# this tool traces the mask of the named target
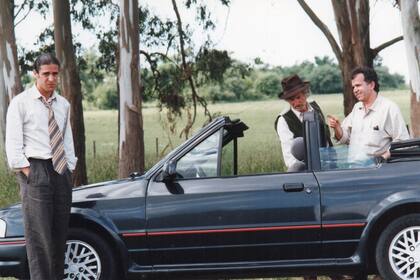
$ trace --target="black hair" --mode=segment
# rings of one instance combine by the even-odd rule
[[[357,67],[352,71],[351,78],[354,79],[357,74],[363,74],[364,76],[364,81],[369,83],[371,82],[375,82],[375,86],[374,89],[378,94],[380,88],[379,81],[376,71],[369,67],[363,66],[361,67]]]
[[[59,69],[60,67],[60,63],[58,59],[51,53],[41,53],[36,59],[33,65],[33,70],[38,73],[42,65],[46,65],[53,64],[58,65]]]

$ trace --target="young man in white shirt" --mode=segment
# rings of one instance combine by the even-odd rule
[[[35,61],[33,73],[35,78],[35,85],[13,98],[8,109],[6,121],[6,152],[10,168],[16,172],[20,188],[25,234],[26,247],[30,274],[32,280],[64,279],[64,254],[69,220],[72,195],[71,172],[75,169],[76,161],[70,124],[70,104],[66,99],[55,92],[57,87],[60,68],[60,64],[56,57],[49,53],[40,55]]]
[[[332,116],[328,117],[329,126],[333,128],[335,133],[335,137],[340,143],[349,145],[349,162],[360,163],[362,164],[371,160],[376,157],[390,158],[389,148],[392,141],[396,141],[409,139],[408,131],[400,110],[396,104],[387,98],[378,95],[379,89],[379,84],[377,74],[372,68],[366,67],[358,67],[352,71],[352,81],[353,93],[359,102],[355,104],[351,113],[344,119],[342,125],[336,117]]]

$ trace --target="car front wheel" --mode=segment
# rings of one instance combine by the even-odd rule
[[[389,224],[380,236],[376,249],[376,261],[380,275],[386,279],[420,279],[420,214],[410,214],[399,218]]]
[[[98,235],[84,229],[77,228],[69,230],[69,237],[66,244],[64,279],[69,280],[85,279],[94,280],[99,280],[116,279],[116,263],[115,258],[108,244]]]

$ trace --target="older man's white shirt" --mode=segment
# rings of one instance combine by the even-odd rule
[[[287,123],[283,116],[288,111],[291,109],[293,113],[297,116],[300,121],[303,122],[303,113],[300,112],[291,107],[281,113],[282,116],[278,119],[277,126],[277,133],[279,137],[281,144],[282,151],[284,162],[287,168],[288,168],[299,161],[292,155],[291,150],[294,136]],[[313,111],[312,106],[308,103],[308,111]]]

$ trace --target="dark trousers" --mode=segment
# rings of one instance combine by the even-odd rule
[[[30,172],[28,178],[22,173],[18,174],[22,204],[26,246],[30,275],[32,280],[62,280],[64,276],[64,257],[69,220],[72,196],[71,175],[70,171],[66,171],[65,174],[61,175],[54,171],[51,160],[30,159]]]

